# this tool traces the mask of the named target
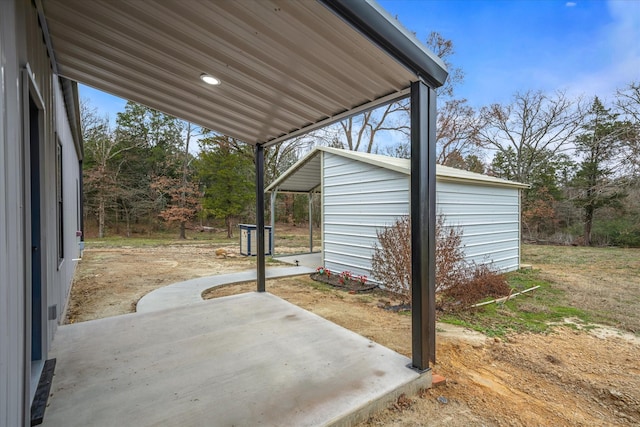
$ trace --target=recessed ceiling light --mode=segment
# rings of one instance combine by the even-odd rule
[[[200,75],[201,80],[210,85],[220,85],[221,83],[222,82],[218,79],[208,74],[204,73]]]

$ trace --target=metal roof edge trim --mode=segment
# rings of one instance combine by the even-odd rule
[[[498,187],[503,187],[523,189],[527,189],[531,187],[529,184],[525,184],[517,182],[505,180],[481,174],[475,174],[487,178],[481,179],[482,178],[466,177],[458,177],[447,175],[442,174],[438,174],[438,167],[436,167],[437,180],[440,181],[478,184],[479,185],[485,184],[486,185],[492,185]],[[485,179],[490,178],[492,179]]]
[[[521,188],[530,188],[530,185],[491,176],[463,170],[437,164],[436,167],[436,176],[437,180],[464,182],[471,182],[492,184],[499,186]],[[352,151],[339,149],[330,147],[316,147],[316,149],[331,153],[386,169],[396,171],[410,176],[411,172],[410,163],[410,159],[403,159],[407,161],[406,166],[392,164],[382,159],[385,157],[393,158],[392,157]],[[456,171],[464,175],[458,175],[450,171]],[[373,156],[380,156],[380,159]]]
[[[390,164],[390,163],[371,157],[371,155],[361,155],[364,154],[360,152],[328,147],[316,147],[317,149],[355,160],[375,166],[405,174],[410,176],[410,167],[408,168],[402,166]],[[384,158],[389,156],[380,156]]]
[[[445,83],[448,73],[444,62],[432,52],[427,49],[419,42],[415,36],[403,27],[391,16],[372,0],[357,1],[347,0],[318,0],[332,11],[406,67],[424,80],[432,88],[440,87]]]
[[[411,172],[409,159],[403,159],[407,162],[406,166],[392,164],[381,158],[377,158],[374,156],[389,157],[367,153],[357,152],[330,147],[321,146],[317,146],[272,183],[265,189],[265,193],[273,190],[282,191],[277,188],[292,175],[307,163],[313,159],[320,152],[326,152],[386,169],[391,170],[410,176]],[[530,188],[530,185],[526,184],[462,170],[441,165],[436,165],[436,180],[441,181],[467,183],[474,183],[480,185],[490,185],[513,188],[525,189]],[[283,192],[296,193],[307,193],[303,191],[295,191],[283,190]],[[454,174],[449,170],[460,171],[463,175]]]

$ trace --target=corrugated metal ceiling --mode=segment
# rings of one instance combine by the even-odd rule
[[[263,143],[319,121],[407,88],[418,77],[372,43],[322,4],[314,1],[263,0],[231,1],[201,1],[43,0],[43,6],[59,74],[68,78],[127,99],[135,101],[250,143]],[[220,86],[208,86],[198,78],[202,73],[212,74],[223,82]]]

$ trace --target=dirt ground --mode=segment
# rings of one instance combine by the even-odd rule
[[[512,425],[516,426],[577,425],[640,425],[640,341],[635,335],[621,334],[606,328],[585,331],[567,327],[557,327],[550,334],[513,334],[504,339],[495,339],[444,324],[439,324],[436,372],[448,378],[446,384],[400,401],[361,426],[423,426]],[[252,268],[256,259],[242,257],[231,250],[228,258],[215,257],[215,246],[201,244],[158,247],[87,249],[76,273],[68,315],[69,323],[133,312],[138,299],[151,290],[180,280]],[[316,284],[304,276],[267,282],[268,291],[403,354],[409,356],[411,343],[410,316],[384,310],[378,306],[387,296],[377,293],[353,295]],[[250,283],[219,288],[209,292],[207,298],[256,289],[255,285]]]

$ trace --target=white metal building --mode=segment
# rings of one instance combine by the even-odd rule
[[[346,271],[371,276],[371,259],[377,239],[377,231],[392,224],[401,216],[410,214],[410,160],[325,147],[317,147],[268,186],[267,191],[306,193],[319,191],[321,195],[321,215],[323,264],[326,268],[337,272]],[[490,263],[502,271],[511,271],[520,267],[520,191],[528,185],[439,165],[436,169],[436,212],[445,216],[446,225],[462,227],[464,250],[467,260],[479,263]]]

